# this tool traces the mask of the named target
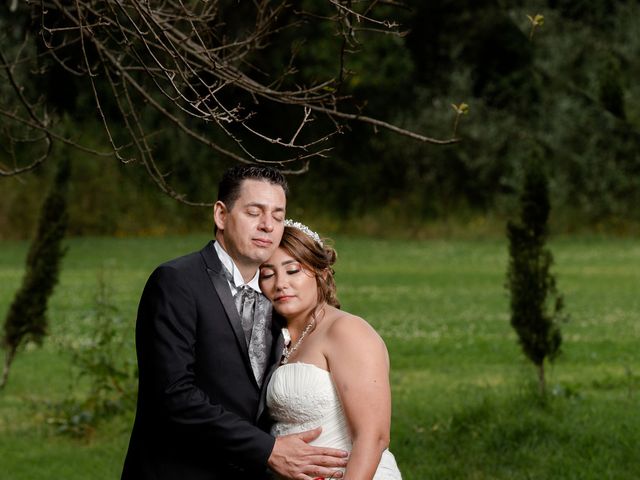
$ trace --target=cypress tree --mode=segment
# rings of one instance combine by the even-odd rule
[[[523,190],[520,197],[521,214],[519,223],[508,221],[507,230],[509,245],[509,261],[507,277],[507,286],[510,292],[511,324],[517,333],[520,345],[524,354],[537,368],[539,392],[542,396],[545,391],[545,359],[552,360],[559,354],[562,341],[560,322],[566,318],[563,312],[563,297],[557,290],[555,276],[549,271],[554,259],[546,244],[550,208],[548,180],[539,162],[533,161],[528,166],[525,174]]]
[[[42,205],[36,233],[29,250],[26,262],[26,268],[21,287],[17,292],[5,318],[2,346],[5,350],[5,358],[3,372],[0,382],[0,389],[6,385],[11,365],[21,344],[30,340],[40,344],[47,331],[46,309],[48,301],[58,280],[61,261],[66,251],[62,244],[68,223],[67,202],[67,193],[70,175],[70,161],[66,158],[60,161],[50,189]]]
[[[599,73],[599,97],[604,108],[614,115],[621,119],[626,119],[624,95],[624,90],[621,81],[621,75],[618,62],[613,57],[609,57]]]

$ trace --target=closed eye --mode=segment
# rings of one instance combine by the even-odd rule
[[[274,271],[270,269],[262,269],[260,272],[260,277],[262,280],[270,278],[274,276]]]

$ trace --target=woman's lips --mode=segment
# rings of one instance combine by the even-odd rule
[[[274,298],[274,301],[279,302],[284,302],[288,300],[293,298],[293,296],[289,295],[282,295],[284,296],[279,296]]]

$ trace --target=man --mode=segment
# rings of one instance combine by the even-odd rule
[[[307,442],[319,436],[320,429],[275,439],[263,430],[268,426],[264,409],[264,389],[282,350],[281,326],[271,321],[271,307],[257,286],[259,265],[271,256],[281,240],[285,213],[287,185],[283,175],[268,167],[238,166],[227,171],[219,184],[218,199],[214,207],[215,240],[200,251],[163,264],[155,270],[147,282],[140,302],[136,330],[139,382],[137,413],[122,476],[122,480],[168,479],[190,480],[241,479],[258,479],[266,477],[268,468],[287,478],[329,477],[334,469],[346,465],[346,452],[309,446]]]

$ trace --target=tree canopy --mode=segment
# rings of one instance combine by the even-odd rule
[[[117,17],[122,25],[104,25],[87,13],[81,30],[68,17],[56,18],[60,4],[77,15],[75,4],[37,2],[0,5],[0,49],[6,59],[2,80],[8,80],[7,67],[18,58],[34,60],[15,65],[13,76],[25,84],[24,94],[38,118],[57,123],[53,132],[43,133],[9,81],[0,82],[1,168],[5,172],[32,164],[46,149],[49,134],[76,141],[92,150],[109,151],[91,84],[92,79],[120,157],[137,159],[127,166],[77,153],[74,194],[83,208],[70,205],[71,233],[106,233],[152,229],[149,212],[161,210],[173,219],[166,222],[185,226],[196,215],[148,194],[147,171],[169,194],[187,201],[210,203],[220,171],[239,159],[268,161],[288,171],[309,170],[290,179],[293,202],[300,214],[330,217],[333,226],[378,223],[373,230],[418,229],[422,223],[440,219],[509,218],[515,212],[526,163],[533,156],[544,159],[553,209],[549,225],[569,232],[582,227],[636,232],[640,222],[640,102],[640,41],[635,20],[640,13],[640,2],[633,0],[562,1],[558,0],[481,1],[335,2],[290,1],[273,17],[256,9],[262,2],[205,2],[218,7],[217,17],[200,2],[183,2],[185,8],[202,8],[218,21],[204,42],[213,50],[218,43],[260,38],[219,52],[248,78],[281,93],[288,92],[318,102],[307,118],[305,106],[281,103],[262,93],[227,84],[215,68],[198,78],[180,74],[172,56],[157,57],[132,36],[133,49],[121,48],[123,31],[132,28],[124,12]],[[5,202],[0,207],[0,232],[26,232],[34,225],[27,214],[53,169],[44,166],[20,177],[2,177]],[[399,135],[376,124],[354,122],[349,115],[376,118],[407,131],[443,139],[460,138],[456,145],[438,146]],[[177,126],[122,78],[123,73],[155,92],[158,105],[185,121],[193,136]],[[100,57],[98,47],[90,47],[93,37],[116,51],[125,72]],[[258,38],[248,32],[263,21],[276,31]],[[109,74],[124,101],[128,91],[131,101],[121,110],[112,91]],[[234,111],[237,121],[228,123],[215,116],[225,110]],[[100,211],[100,221],[82,215],[89,204]],[[134,55],[140,56],[152,74],[134,69]],[[347,116],[330,118],[322,109],[336,106]],[[121,205],[127,214],[116,216],[102,204]],[[81,50],[78,32],[84,31],[89,68]],[[208,141],[233,154],[229,156],[208,147]],[[115,8],[120,3],[99,1],[101,8]],[[48,16],[33,16],[44,4]],[[171,69],[180,88],[172,90]],[[172,28],[188,25],[188,15]],[[157,2],[157,6],[183,5],[175,2]],[[45,39],[63,62],[53,58]],[[28,122],[28,131],[11,114]],[[294,146],[286,146],[301,127]],[[145,130],[136,134],[135,118]],[[52,36],[39,26],[57,29]],[[469,114],[457,113],[464,103]],[[209,86],[217,96],[208,98]]]
[[[175,190],[157,157],[153,137],[162,134],[167,127],[212,150],[212,154],[239,162],[275,164],[289,173],[307,171],[310,159],[325,157],[331,146],[327,140],[343,131],[345,121],[362,122],[430,143],[451,144],[455,139],[440,140],[406,130],[369,115],[365,106],[355,98],[349,84],[365,72],[353,71],[348,57],[359,50],[371,34],[403,35],[392,15],[392,2],[327,0],[323,2],[255,1],[144,1],[53,0],[12,4],[0,21],[9,31],[0,47],[0,55],[7,86],[0,114],[5,120],[5,141],[10,145],[13,165],[0,168],[2,175],[16,175],[32,169],[49,159],[54,140],[100,154],[76,136],[61,133],[55,122],[60,112],[87,113],[87,96],[104,127],[113,155],[123,162],[139,161],[156,184],[166,193],[180,201],[193,202]],[[24,158],[13,150],[20,143],[29,145],[39,152]],[[29,134],[19,136],[15,129]]]

